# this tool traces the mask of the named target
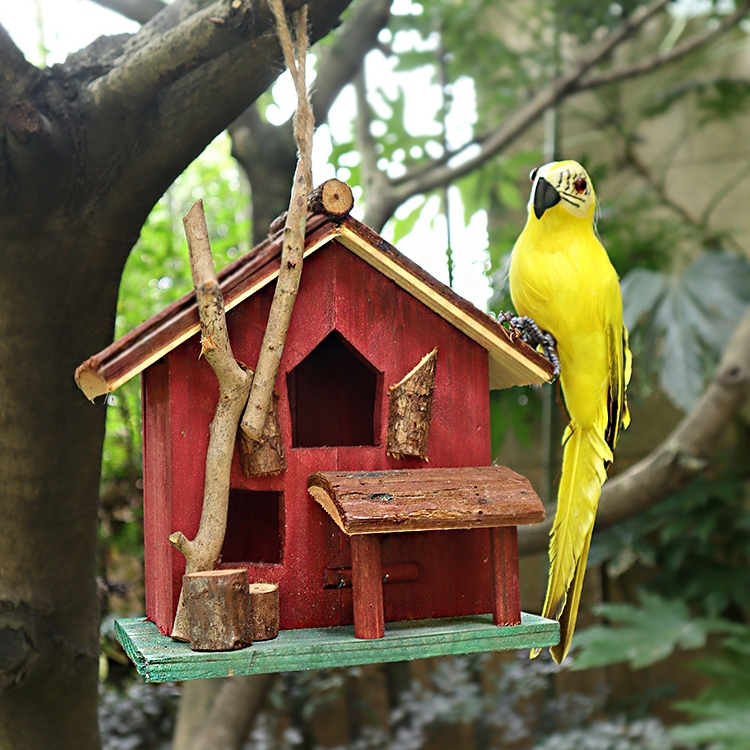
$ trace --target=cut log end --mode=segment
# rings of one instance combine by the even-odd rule
[[[249,592],[251,615],[251,633],[253,641],[269,640],[275,638],[279,631],[279,592],[277,584],[267,583],[251,583],[249,587]]]
[[[336,179],[330,179],[315,189],[309,196],[308,205],[309,210],[314,213],[323,213],[334,219],[341,219],[348,215],[354,206],[353,194],[348,184]]]
[[[241,569],[215,570],[187,574],[183,576],[183,591],[189,627],[191,649],[197,651],[224,651],[240,649],[252,644],[251,612],[248,580],[246,568]]]

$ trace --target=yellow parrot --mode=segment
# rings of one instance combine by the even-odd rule
[[[626,429],[630,420],[625,393],[631,370],[631,357],[623,315],[619,278],[594,230],[596,195],[586,170],[574,160],[549,163],[531,172],[532,186],[527,222],[514,247],[510,267],[510,293],[518,315],[528,317],[556,340],[560,366],[560,383],[570,421],[563,435],[563,456],[557,506],[549,546],[550,568],[543,617],[560,620],[561,642],[550,649],[555,662],[561,663],[568,652],[575,627],[591,538],[602,485],[621,429]]]

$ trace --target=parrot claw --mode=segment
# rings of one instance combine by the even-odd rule
[[[542,331],[532,318],[525,316],[513,316],[504,312],[503,317],[509,324],[512,329],[516,329],[520,334],[523,340],[532,347],[541,347],[543,353],[553,366],[554,370],[551,380],[555,380],[560,374],[560,364],[556,349],[557,343],[554,337],[550,333]]]

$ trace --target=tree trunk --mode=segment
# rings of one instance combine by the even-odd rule
[[[267,7],[244,0],[176,0],[135,35],[99,40],[51,70],[39,70],[28,64],[1,26],[0,33],[0,530],[0,748],[94,750],[100,746],[97,719],[99,605],[95,580],[98,496],[105,407],[88,403],[72,379],[76,366],[111,342],[119,283],[124,263],[153,204],[190,162],[275,79],[282,66]],[[323,37],[336,22],[349,0],[310,0],[311,38]],[[301,6],[300,0],[287,0],[289,11]]]
[[[119,279],[111,267],[113,255],[124,259],[132,234],[116,248],[70,228],[67,232],[50,230],[20,238],[3,237],[1,246],[3,271],[0,275],[0,523],[0,689],[0,748],[93,748],[98,746],[97,716],[99,607],[95,584],[96,527],[101,453],[105,410],[102,404],[91,406],[76,388],[71,375],[79,361],[111,340]]]

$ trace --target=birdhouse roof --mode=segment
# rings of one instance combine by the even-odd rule
[[[527,525],[542,522],[545,518],[544,507],[526,478],[505,467],[492,465],[483,467],[423,468],[416,469],[361,472],[319,472],[309,476],[308,489],[346,535]]]
[[[394,282],[488,351],[490,364],[490,387],[494,389],[517,385],[545,383],[552,375],[552,365],[517,336],[512,335],[499,323],[430,275],[365,225],[349,216],[330,218],[323,214],[310,214],[306,228],[305,257],[336,241]],[[76,372],[76,383],[89,399],[113,391],[199,331],[199,318],[194,293],[190,292],[79,366]],[[283,234],[281,230],[224,269],[217,275],[228,311],[276,279],[279,271]]]

